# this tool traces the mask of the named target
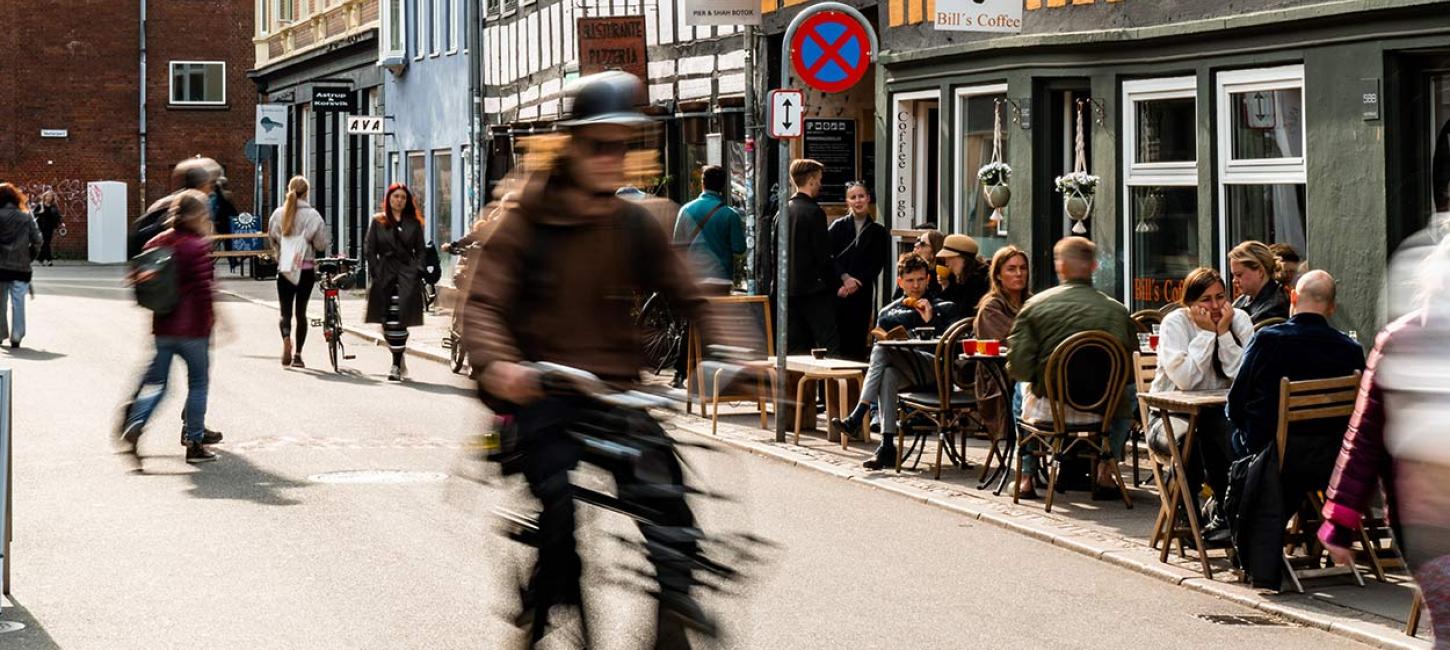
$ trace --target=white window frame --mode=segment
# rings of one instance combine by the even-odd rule
[[[1133,232],[1137,222],[1132,197],[1132,187],[1153,186],[1197,187],[1199,183],[1197,152],[1198,124],[1197,78],[1193,76],[1126,81],[1122,84],[1123,135],[1121,193],[1124,209],[1122,234],[1124,263],[1123,268],[1123,295],[1130,305],[1133,300]],[[1137,161],[1137,104],[1142,101],[1191,98],[1195,100],[1195,159],[1191,161],[1141,163]]]
[[[954,197],[954,214],[950,232],[966,232],[965,214],[968,194],[977,190],[979,184],[976,179],[976,170],[965,169],[966,161],[967,105],[971,98],[989,95],[1004,95],[1008,93],[1008,85],[1004,83],[994,84],[959,87],[954,90],[954,122],[955,132],[959,136],[954,138],[954,156],[957,180],[966,186],[957,188]]]
[[[277,4],[276,9],[276,16],[277,20],[280,25],[289,25],[296,22],[298,18],[298,5],[305,0],[274,0]],[[290,13],[284,17],[283,13],[283,5],[290,6]]]
[[[226,77],[227,63],[223,61],[178,60],[168,62],[168,104],[174,106],[225,106],[227,102],[227,81]],[[176,68],[180,65],[210,65],[221,66],[221,89],[222,95],[220,100],[210,101],[206,100],[200,101],[179,101],[176,96],[177,89],[175,83]]]
[[[400,59],[406,59],[408,27],[406,4],[406,0],[381,0],[379,52],[380,61],[396,61]],[[399,48],[393,49],[389,47],[395,29]],[[394,12],[392,5],[397,2],[397,20],[395,25],[393,20]]]
[[[447,17],[444,28],[445,46],[444,50],[448,54],[455,54],[462,48],[459,39],[460,33],[459,26],[461,22],[459,13],[462,8],[457,0],[442,0],[446,7]]]
[[[414,35],[415,39],[414,46],[414,58],[420,60],[426,56],[427,50],[427,31],[428,21],[424,15],[425,8],[432,0],[411,0],[415,24]]]
[[[1227,270],[1228,241],[1230,232],[1227,222],[1227,185],[1242,185],[1305,184],[1307,194],[1307,158],[1309,154],[1309,144],[1307,136],[1307,96],[1305,92],[1304,65],[1297,64],[1278,67],[1220,72],[1217,76],[1215,98],[1219,176],[1217,180],[1219,251],[1220,270]],[[1292,89],[1301,90],[1301,141],[1303,145],[1302,155],[1298,157],[1271,159],[1231,160],[1233,119],[1231,95],[1246,92]]]
[[[256,5],[256,13],[257,34],[261,37],[265,37],[270,33],[272,12],[272,4],[276,0],[257,0]]]
[[[443,6],[446,0],[427,0],[430,12],[430,31],[428,43],[428,51],[431,56],[437,56],[441,53],[442,35],[444,27]]]

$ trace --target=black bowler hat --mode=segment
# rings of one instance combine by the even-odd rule
[[[629,126],[641,126],[651,123],[650,118],[638,111],[637,106],[644,93],[644,85],[635,75],[621,71],[609,71],[583,77],[570,84],[565,93],[573,100],[568,119],[560,123],[563,127],[572,128],[585,126],[610,124]]]

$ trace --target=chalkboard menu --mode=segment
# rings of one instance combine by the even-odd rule
[[[856,121],[849,119],[806,119],[804,133],[804,157],[824,164],[823,187],[817,199],[821,203],[845,201],[845,183],[860,179],[856,153]]]

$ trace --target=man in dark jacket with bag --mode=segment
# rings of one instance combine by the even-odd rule
[[[631,312],[637,292],[659,291],[692,321],[708,343],[713,333],[705,303],[659,222],[643,207],[614,195],[625,182],[624,158],[649,119],[634,108],[644,85],[628,73],[608,72],[581,78],[571,87],[572,115],[563,123],[569,130],[551,164],[546,151],[535,157],[517,204],[507,209],[479,257],[464,310],[464,340],[485,398],[497,412],[514,418],[520,456],[516,463],[542,507],[537,523],[538,555],[519,620],[532,624],[532,644],[547,631],[549,606],[582,607],[581,560],[576,550],[574,498],[568,475],[585,454],[571,431],[599,407],[586,398],[546,393],[534,363],[550,362],[589,372],[614,385],[636,384],[644,358]],[[621,497],[657,515],[640,525],[659,586],[659,619],[713,633],[715,627],[691,595],[699,537],[673,449],[669,449],[647,479],[622,467],[612,467]],[[596,435],[628,445],[641,433],[609,430]],[[649,438],[669,447],[669,439],[651,420]],[[661,647],[675,647],[662,638],[680,629],[661,627]]]
[[[797,192],[787,205],[787,215],[790,220],[791,236],[788,296],[789,313],[788,326],[788,348],[791,354],[804,353],[814,348],[824,348],[834,355],[841,353],[835,313],[835,294],[840,284],[832,258],[832,250],[826,214],[814,197],[820,193],[824,166],[815,160],[796,160],[790,166],[790,175]]]

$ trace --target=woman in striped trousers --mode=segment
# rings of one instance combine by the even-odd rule
[[[413,194],[405,185],[398,183],[388,188],[381,211],[372,220],[365,240],[364,253],[369,275],[368,302],[365,322],[382,324],[383,334],[392,354],[392,364],[388,377],[389,381],[402,381],[406,375],[405,354],[409,327],[422,325],[424,308],[421,291],[421,278],[424,248],[423,218],[416,206]]]

